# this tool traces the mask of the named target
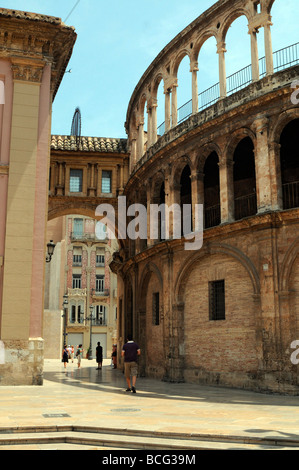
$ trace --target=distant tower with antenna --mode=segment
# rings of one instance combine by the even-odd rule
[[[71,131],[71,135],[76,137],[76,144],[79,145],[81,136],[81,112],[79,107],[77,107],[74,113],[72,121]]]

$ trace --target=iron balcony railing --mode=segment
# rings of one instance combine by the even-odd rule
[[[205,228],[209,228],[214,227],[220,224],[221,223],[220,204],[217,205],[205,208]]]
[[[235,201],[235,220],[239,220],[243,218],[255,215],[257,212],[257,202],[256,193],[252,193],[252,194],[235,198],[234,203]]]
[[[279,50],[273,53],[273,62],[274,72],[277,72],[292,66],[299,64],[299,42]],[[228,96],[248,86],[252,81],[252,69],[250,64],[237,72],[227,77],[227,96]],[[220,97],[220,85],[217,83],[199,94],[198,109],[199,112],[207,108],[217,102]],[[190,117],[192,113],[192,99],[178,108],[178,124]],[[259,60],[260,70],[260,78],[263,78],[266,74],[266,65],[265,56]],[[165,133],[165,121],[157,129],[157,134],[161,136]]]
[[[299,207],[299,181],[295,181],[297,182],[286,183],[282,185],[283,195],[283,208],[285,209],[289,209],[297,207]]]

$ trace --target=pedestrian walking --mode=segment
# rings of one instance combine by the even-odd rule
[[[62,356],[62,361],[64,364],[64,368],[66,368],[66,364],[68,363],[69,356],[67,347],[68,346],[64,345],[64,348]]]
[[[71,349],[71,358],[73,364],[74,361],[74,347],[72,344]]]
[[[103,369],[102,368],[103,353],[102,346],[100,344],[100,342],[97,343],[96,352],[96,360],[98,364],[97,370]]]
[[[111,353],[112,360],[112,364],[114,369],[118,368],[117,367],[117,346],[115,343],[113,346],[112,355]]]
[[[83,354],[83,351],[82,344],[80,344],[77,349],[76,354],[76,355],[78,362],[78,368],[82,367],[81,366],[81,362]]]
[[[125,358],[124,359],[125,375],[127,383],[127,387],[126,392],[133,391],[131,392],[136,393],[136,388],[135,388],[138,370],[138,366],[137,361],[139,356],[141,352],[138,344],[133,341],[132,335],[128,335],[127,342],[123,346],[121,355]],[[131,384],[131,379],[132,381],[132,387]]]

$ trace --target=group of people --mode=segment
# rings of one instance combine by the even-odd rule
[[[136,393],[136,382],[138,371],[138,357],[141,353],[140,349],[137,343],[133,339],[131,335],[128,335],[127,342],[123,346],[121,354],[124,359],[124,371],[127,384],[126,392],[131,392]],[[70,359],[74,363],[74,346],[66,346],[65,344],[63,352],[62,359],[65,368]],[[102,347],[98,341],[96,351],[96,361],[98,365],[97,370],[99,370],[102,368],[103,356],[103,352]],[[76,356],[78,360],[78,369],[81,365],[81,361],[83,354],[83,349],[81,343],[77,348],[76,352]],[[117,360],[116,345],[114,345],[112,355],[111,355],[113,367],[116,368]]]
[[[78,368],[82,367],[81,366],[81,362],[83,355],[83,351],[82,344],[81,344],[77,347],[76,351],[76,355],[75,353],[75,349],[73,345],[72,346],[68,345],[64,345],[64,348],[62,356],[62,361],[64,364],[64,368],[66,368],[66,364],[71,360],[73,364],[75,355],[78,361]]]

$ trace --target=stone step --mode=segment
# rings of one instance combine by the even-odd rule
[[[27,449],[31,448],[46,449],[64,449],[71,448],[77,450],[92,448],[99,450],[168,450],[179,451],[188,450],[192,451],[207,450],[299,450],[299,440],[272,438],[265,438],[261,439],[252,437],[194,434],[166,433],[137,430],[100,428],[81,426],[48,426],[35,428],[28,427],[22,428],[0,428],[0,450],[13,449]]]

